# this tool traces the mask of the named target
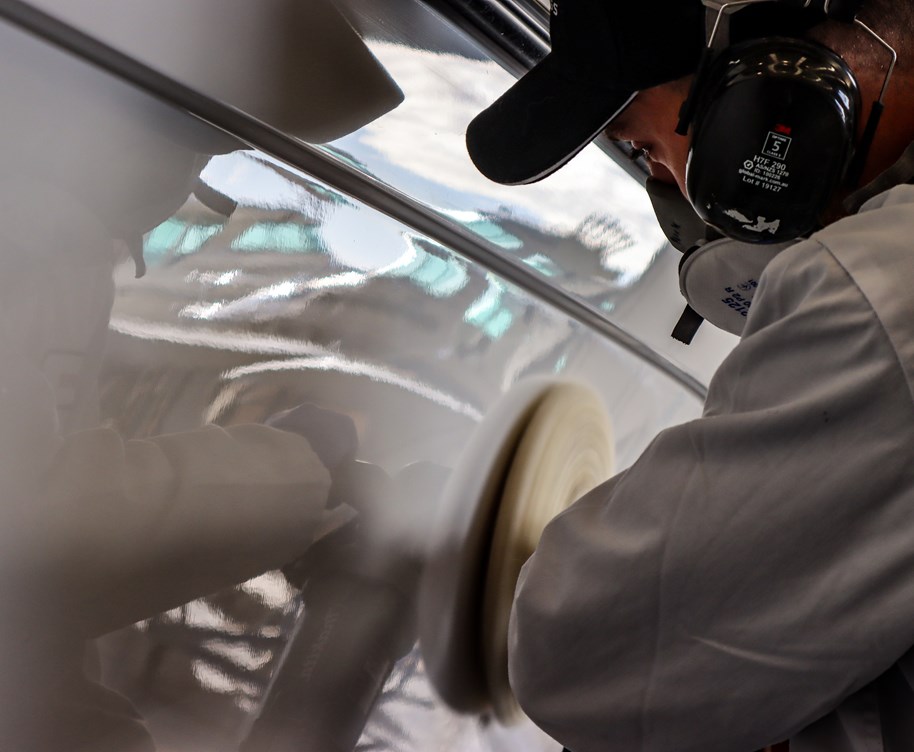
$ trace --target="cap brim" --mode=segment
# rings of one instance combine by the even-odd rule
[[[562,166],[596,137],[631,100],[636,92],[611,88],[596,74],[588,78],[560,64],[554,54],[549,54],[501,97],[472,121],[468,127],[466,137],[470,157],[481,172],[493,181],[511,185],[531,183],[544,178]]]

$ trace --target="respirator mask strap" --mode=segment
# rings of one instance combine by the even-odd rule
[[[701,244],[721,236],[700,218],[676,185],[663,182],[654,178],[648,178],[645,186],[656,217],[661,228],[671,245],[683,254],[680,267],[688,254]],[[672,337],[686,345],[690,344],[705,318],[686,303],[684,311],[671,333]]]
[[[684,308],[682,314],[671,332],[671,336],[678,341],[686,345],[690,345],[705,318],[696,311],[687,303]]]

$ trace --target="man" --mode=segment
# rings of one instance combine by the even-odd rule
[[[762,273],[740,342],[713,378],[702,418],[662,432],[633,466],[584,497],[550,525],[520,578],[512,621],[510,669],[514,690],[529,716],[573,752],[652,751],[748,752],[790,738],[792,752],[898,751],[914,749],[914,341],[914,188],[906,149],[914,138],[914,56],[910,36],[914,4],[901,0],[872,0],[859,9],[858,18],[898,50],[898,64],[884,98],[885,112],[863,166],[861,185],[876,180],[839,220],[848,182],[835,189],[820,228],[776,255]],[[610,135],[644,149],[654,178],[688,188],[687,160],[694,133],[675,135],[680,106],[690,90],[705,34],[701,6],[691,0],[610,4],[599,0],[563,0],[553,7],[553,52],[531,82],[523,80],[470,127],[468,141],[474,159],[490,176],[505,182],[528,182],[559,166],[609,122]],[[859,82],[863,114],[879,96],[890,60],[885,49],[861,25],[825,18],[821,10],[813,27],[806,18],[790,32],[824,44],[843,58]],[[589,44],[603,67],[581,68],[571,91],[549,84],[567,77],[567,61]],[[787,23],[787,3],[759,5],[746,37],[766,23]],[[566,105],[558,118],[548,108],[565,95]],[[859,154],[863,122],[852,136]]]

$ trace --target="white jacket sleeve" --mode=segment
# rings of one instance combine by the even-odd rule
[[[888,668],[914,641],[914,477],[911,394],[892,346],[866,299],[827,249],[810,240],[784,252],[764,274],[744,338],[713,378],[704,417],[661,433],[631,468],[584,497],[547,527],[537,550],[521,573],[511,625],[510,676],[523,709],[544,729],[575,752],[747,752],[788,737],[819,718]]]
[[[124,441],[113,431],[101,427],[60,438],[55,421],[53,394],[39,373],[22,360],[8,357],[0,366],[0,551],[3,592],[31,610],[65,615],[86,636],[97,635],[241,581],[293,560],[308,547],[323,511],[330,482],[329,475],[303,437],[262,426],[212,427],[140,441]]]

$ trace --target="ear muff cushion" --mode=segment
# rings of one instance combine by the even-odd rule
[[[686,181],[689,198],[699,216],[727,236],[746,242],[779,242],[810,233],[843,177],[852,152],[860,98],[857,84],[846,63],[824,46],[797,39],[771,38],[739,44],[721,53],[703,78],[694,125]]]

